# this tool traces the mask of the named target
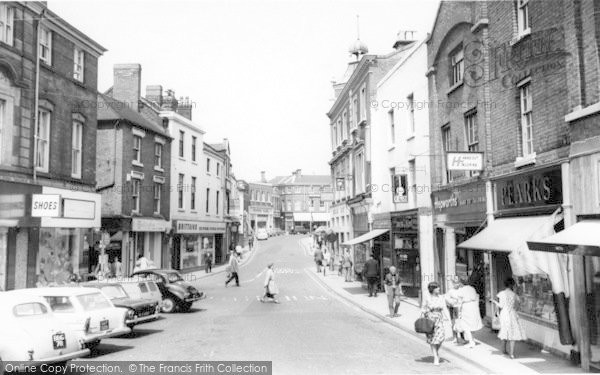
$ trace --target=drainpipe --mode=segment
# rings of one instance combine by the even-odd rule
[[[33,170],[33,177],[34,183],[37,179],[37,138],[38,140],[37,133],[39,117],[39,85],[40,69],[39,48],[40,34],[41,30],[42,22],[46,9],[43,9],[38,20],[36,42],[36,51],[35,55],[36,59],[36,70],[35,83],[34,106],[34,111],[33,138],[34,142],[33,147],[33,158],[32,162]]]

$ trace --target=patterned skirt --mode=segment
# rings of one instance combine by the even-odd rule
[[[441,311],[430,311],[426,313],[426,317],[434,321],[434,329],[433,333],[426,335],[428,344],[436,345],[444,343],[445,337],[445,330],[443,320],[443,315]]]

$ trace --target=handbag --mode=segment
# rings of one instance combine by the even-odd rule
[[[461,318],[457,318],[454,323],[453,330],[459,333],[467,331],[467,326],[465,322]]]
[[[429,334],[433,333],[435,326],[435,325],[434,321],[424,316],[422,316],[416,320],[414,324],[416,333],[420,333]]]
[[[492,325],[492,330],[499,331],[501,327],[500,320],[499,316],[497,314],[493,316],[491,327]]]

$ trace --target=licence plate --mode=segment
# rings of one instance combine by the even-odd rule
[[[56,349],[65,349],[66,347],[66,337],[64,333],[57,333],[52,336],[53,344],[53,348]]]
[[[103,320],[101,321],[100,322],[100,330],[104,331],[109,329],[109,321],[107,320]]]

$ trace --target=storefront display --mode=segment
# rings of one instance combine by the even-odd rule
[[[521,300],[519,313],[527,317],[534,317],[550,323],[557,324],[557,319],[555,311],[551,282],[546,274],[532,274],[517,278],[517,293]]]
[[[40,228],[39,249],[36,266],[37,286],[58,285],[68,284],[73,275],[81,275],[87,273],[88,267],[87,261],[83,255],[84,250],[89,248],[88,238],[92,237],[90,230],[69,228]]]
[[[180,246],[179,250],[181,254],[180,261],[181,262],[180,269],[183,269],[197,267],[201,265],[202,258],[201,257],[201,239],[199,235],[181,235]]]
[[[398,272],[405,295],[412,297],[418,297],[421,284],[420,248],[418,235],[419,223],[416,209],[411,211],[395,212],[391,212],[391,228],[393,241],[392,245],[394,250],[393,265],[397,267]]]

